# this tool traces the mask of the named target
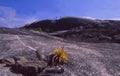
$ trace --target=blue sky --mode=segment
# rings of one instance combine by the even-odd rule
[[[90,18],[95,19],[93,18],[102,19],[120,19],[120,0],[0,0],[0,26],[13,27],[19,27],[32,22],[40,20],[50,18],[48,19],[53,19],[57,17],[58,18],[65,16],[72,16],[83,17]]]

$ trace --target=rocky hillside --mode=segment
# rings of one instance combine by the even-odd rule
[[[112,20],[94,20],[82,18],[70,17],[65,17],[60,19],[54,20],[45,20],[37,22],[35,22],[29,25],[24,26],[23,28],[27,29],[31,29],[45,32],[49,33],[51,35],[60,37],[70,40],[78,41],[83,42],[98,42],[96,43],[103,42],[110,42],[117,43],[115,42],[119,43],[120,41],[120,21]]]
[[[112,28],[112,22],[108,29],[108,26],[108,25],[98,27],[98,24],[94,24],[102,21],[100,20],[95,20],[97,21],[86,19],[78,18],[70,18],[70,20],[73,19],[73,23],[71,20],[70,23],[73,24],[71,23],[77,24],[81,23],[81,19],[83,23],[86,23],[86,25],[77,25],[73,26],[73,25],[62,26],[61,24],[65,24],[68,19],[68,23],[69,23],[69,18],[63,18],[55,21],[60,21],[64,22],[60,24],[61,28],[59,27],[58,29],[55,25],[53,26],[57,29],[50,27],[54,25],[49,26],[44,29],[42,28],[43,26],[37,23],[42,23],[44,24],[44,21],[42,21],[34,23],[32,24],[37,24],[36,26],[31,25],[20,28],[15,29],[17,28],[12,29],[8,28],[0,28],[0,76],[120,76],[120,44],[118,43],[114,43],[111,41],[107,41],[104,39],[102,40],[105,40],[104,43],[100,41],[99,42],[95,41],[94,40],[98,38],[93,39],[93,42],[86,41],[92,37],[101,35],[101,34],[108,37],[109,40],[113,35],[118,35],[119,33],[118,34],[119,29],[120,28],[115,28],[118,26],[116,21],[116,25]],[[56,47],[64,47],[64,49],[61,49],[65,51],[61,56],[58,56],[59,52],[58,50],[56,55],[54,52]],[[68,58],[68,62],[64,62],[60,63],[62,59],[59,59],[62,55],[63,61],[67,54]],[[86,33],[88,37],[89,38],[81,41],[80,40],[83,36],[83,39],[86,37]],[[117,32],[112,32],[109,29],[115,29],[115,31],[118,30]],[[100,31],[99,28],[103,28],[106,32]],[[109,30],[111,33],[107,33],[108,31],[105,30]],[[57,23],[54,21],[52,21],[52,23]],[[50,31],[46,31],[47,28]],[[41,29],[44,32],[40,32]],[[90,24],[89,28],[87,26]],[[47,26],[47,22],[46,21],[46,26]],[[78,21],[78,23],[74,22]],[[68,35],[68,37],[65,36]],[[49,19],[48,22],[49,24]],[[94,32],[97,31],[99,32]],[[113,33],[115,34],[110,34]],[[58,60],[60,61],[55,61]]]
[[[33,31],[29,31],[16,29],[12,29],[2,28],[0,32],[0,64],[0,75],[3,76],[19,76],[17,75],[24,76],[119,76],[120,74],[120,65],[119,67],[120,61],[120,53],[119,48],[120,50],[120,45],[116,43],[76,43],[72,42],[59,38],[47,35],[47,34]],[[34,73],[35,67],[37,67],[42,68],[39,66],[46,66],[47,62],[44,62],[44,64],[37,65],[33,64],[30,66],[34,68],[30,70],[29,69],[30,75],[28,72],[27,74],[27,69],[25,71],[25,73],[19,69],[23,68],[29,68],[30,69],[28,63],[25,65],[27,66],[23,65],[18,66],[16,65],[14,60],[15,58],[20,59],[20,58],[24,60],[19,61],[17,62],[22,63],[26,61],[25,57],[26,58],[30,61],[29,63],[29,65],[31,61],[34,61],[35,64],[37,60],[38,61],[39,61],[36,55],[35,50],[38,50],[42,55],[49,56],[53,51],[55,47],[60,47],[64,46],[65,49],[69,57],[70,62],[64,65],[61,65],[62,69],[64,69],[64,72],[60,73],[56,73],[53,69],[50,70],[53,70],[49,73],[43,72],[45,71]],[[49,66],[44,69],[47,69],[54,68],[56,70],[57,68],[59,72],[59,68],[53,66]],[[6,63],[8,65],[8,62],[13,64],[12,66],[5,66]],[[20,68],[16,68],[19,67],[20,67]],[[20,71],[16,71],[19,70],[20,70]]]

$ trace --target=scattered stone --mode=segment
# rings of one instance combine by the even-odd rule
[[[39,61],[33,61],[29,60],[26,58],[22,56],[17,56],[19,57],[15,57],[12,59],[13,58],[9,59],[0,59],[0,63],[2,64],[6,64],[8,66],[6,67],[11,67],[11,71],[14,73],[18,74],[22,74],[24,76],[38,76],[38,74],[40,74],[39,76],[49,76],[51,75],[45,74],[41,74],[40,73],[44,72],[45,73],[63,73],[64,71],[64,69],[62,67],[58,66],[50,66],[52,67],[48,66],[48,63],[40,59]],[[38,52],[36,53],[38,58],[39,60],[39,55],[40,55]]]
[[[39,60],[42,60],[42,56],[40,52],[39,51],[35,51],[36,55]]]
[[[31,67],[35,69],[36,73],[38,73],[42,72],[42,71],[46,66],[47,68],[47,63],[43,61],[39,61],[37,62],[30,62],[24,63],[20,66],[22,67],[25,68],[27,68]]]
[[[116,35],[114,35],[113,38],[115,42],[120,43],[120,34]]]
[[[36,75],[39,76],[50,76],[52,75],[44,74],[42,75]]]
[[[24,75],[32,76],[36,76],[37,74],[42,72],[44,68],[48,67],[47,66],[47,63],[43,61],[37,61],[39,62],[35,61],[36,62],[32,61],[28,61],[30,62],[23,62],[25,63],[21,62],[17,63],[18,64],[13,65],[12,69],[13,69],[18,72]]]
[[[28,59],[24,57],[20,56],[18,57],[14,57],[15,63],[18,63],[19,64],[28,62]]]
[[[64,71],[64,69],[62,67],[58,66],[54,67],[56,66],[52,67],[47,67],[45,70],[46,73],[63,73]]]
[[[100,35],[99,38],[99,40],[105,40],[110,42],[112,39],[110,36]]]
[[[7,66],[11,66],[9,65],[15,64],[13,63],[15,62],[10,59],[0,59],[0,64],[5,64]]]

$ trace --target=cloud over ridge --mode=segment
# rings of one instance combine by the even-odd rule
[[[0,26],[10,27],[10,28],[22,26],[26,24],[28,24],[38,20],[36,17],[32,16],[33,17],[27,16],[26,15],[23,19],[20,14],[20,18],[19,16],[18,18],[19,15],[17,14],[15,9],[11,7],[0,6]]]

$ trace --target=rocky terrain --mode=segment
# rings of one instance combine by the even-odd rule
[[[45,20],[37,22],[35,22],[29,25],[24,26],[23,28],[28,29],[38,30],[41,31],[49,33],[51,35],[60,37],[64,38],[68,40],[73,40],[74,38],[74,41],[87,42],[97,42],[95,43],[104,42],[112,42],[119,43],[120,41],[120,21],[114,20],[94,20],[82,18],[70,17],[63,17],[63,18],[55,20]]]
[[[119,32],[120,28],[119,25],[120,21],[116,21],[104,20],[106,21],[100,20],[94,20],[78,18],[73,18],[69,17],[71,18],[63,18],[55,21],[48,20],[32,23],[34,24],[29,25],[19,28],[9,29],[11,28],[5,28],[1,27],[0,30],[0,76],[120,76],[120,48],[119,39],[120,37]],[[49,57],[54,51],[55,47],[63,47],[64,45],[65,50],[68,55],[69,59],[69,62],[63,65],[57,66],[49,66],[48,63],[44,60],[38,59],[40,58],[36,55],[36,51],[43,55],[42,57],[45,58]],[[60,22],[56,24],[56,21]],[[45,22],[45,26],[43,26],[44,24]],[[99,26],[98,28],[98,24],[99,22]]]

